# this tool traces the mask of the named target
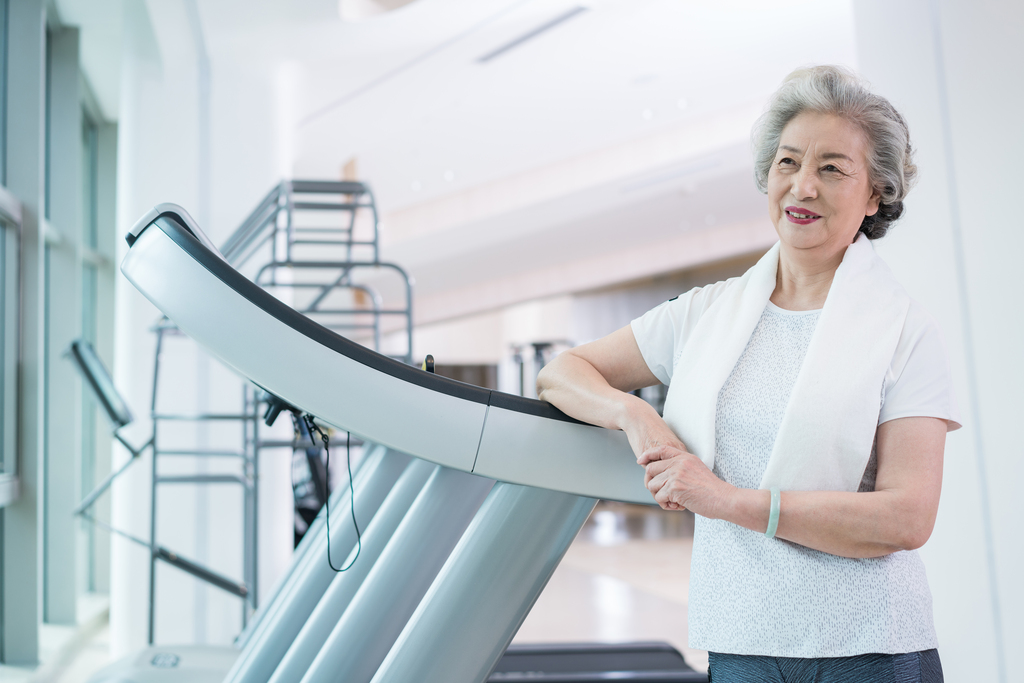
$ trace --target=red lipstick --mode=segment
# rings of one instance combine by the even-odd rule
[[[801,207],[793,206],[789,206],[784,209],[786,217],[790,222],[801,225],[806,225],[812,223],[821,217],[819,214]]]

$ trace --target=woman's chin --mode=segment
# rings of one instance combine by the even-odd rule
[[[818,247],[827,241],[827,235],[817,224],[801,225],[784,223],[776,226],[776,231],[783,246],[794,249],[810,249]]]

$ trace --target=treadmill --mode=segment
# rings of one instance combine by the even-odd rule
[[[547,403],[464,384],[398,362],[333,333],[284,304],[232,268],[181,207],[162,203],[140,219],[126,237],[130,247],[121,271],[166,316],[225,365],[290,406],[375,445],[355,475],[352,488],[332,495],[329,540],[335,565],[355,559],[352,570],[335,574],[325,561],[328,531],[322,513],[299,549],[291,570],[232,648],[151,648],[100,673],[91,682],[204,681],[231,683],[410,683],[481,683],[485,681],[707,681],[668,646],[514,646],[508,645],[599,498],[650,505],[650,497],[624,434],[575,421]],[[359,539],[347,517],[352,503],[366,532]]]

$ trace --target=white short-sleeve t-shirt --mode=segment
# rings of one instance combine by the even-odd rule
[[[916,552],[902,552],[867,560],[835,556],[760,534],[721,520],[710,520],[697,516],[691,574],[689,625],[691,646],[718,652],[793,657],[840,657],[874,652],[903,653],[936,647],[930,598],[923,566]],[[733,485],[756,489],[766,466],[791,392],[820,313],[785,311],[769,304],[719,395],[716,410],[716,474]],[[945,419],[952,430],[959,426],[944,346],[937,326],[917,303],[913,304],[884,383],[879,423],[902,417],[925,416]],[[654,374],[666,385],[696,323],[727,284],[720,283],[683,294],[633,321],[632,327],[643,357]],[[874,481],[873,471],[864,478],[870,490]]]
[[[879,424],[900,417],[920,416],[937,417],[948,421],[950,431],[960,428],[959,413],[952,387],[947,354],[942,335],[936,323],[921,305],[912,301],[902,333],[885,379]],[[631,327],[644,360],[654,375],[665,385],[670,384],[676,361],[702,315],[732,280],[728,280],[695,289],[663,303],[632,321]]]

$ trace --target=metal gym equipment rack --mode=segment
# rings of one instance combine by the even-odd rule
[[[260,455],[263,450],[320,448],[307,440],[263,438],[260,422],[270,423],[281,409],[267,393],[244,381],[241,411],[228,413],[206,412],[190,413],[162,411],[159,400],[164,356],[171,338],[185,338],[175,325],[164,317],[152,329],[156,336],[151,403],[152,444],[148,641],[154,643],[156,602],[156,565],[161,559],[241,599],[243,628],[258,605],[258,488]],[[275,186],[227,240],[220,251],[226,261],[268,291],[321,324],[380,351],[385,332],[404,337],[404,352],[391,356],[410,364],[412,360],[412,280],[401,266],[380,260],[378,214],[371,189],[362,182],[290,180]],[[163,485],[238,485],[243,491],[243,577],[241,583],[170,552],[157,543],[158,488]],[[241,438],[239,448],[173,448],[162,446],[161,437],[184,423],[196,424],[237,422]],[[170,457],[233,458],[241,463],[237,474],[199,472],[181,475],[160,474],[160,458]],[[399,305],[385,306],[385,296],[374,284],[392,285],[388,295],[398,295]]]

